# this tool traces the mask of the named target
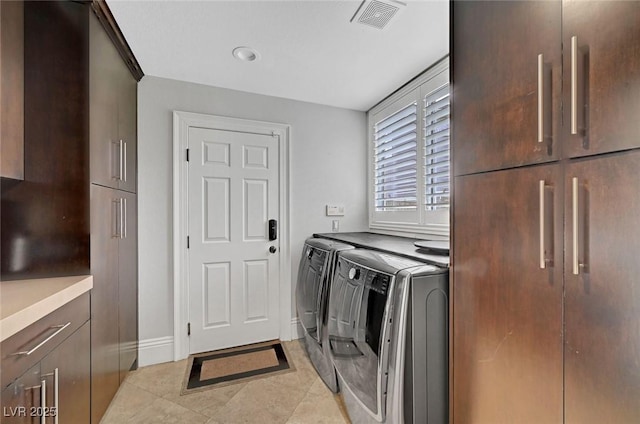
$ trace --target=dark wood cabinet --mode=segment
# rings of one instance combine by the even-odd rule
[[[122,191],[91,184],[92,202],[92,273],[95,281],[92,299],[92,422],[99,422],[118,389],[120,384],[137,360],[138,333],[137,312],[137,238],[136,195]]]
[[[454,422],[640,423],[640,292],[638,256],[640,249],[640,176],[640,2],[564,1],[560,12],[557,2],[454,2],[452,8],[452,32],[453,58],[452,145],[454,169],[452,318],[453,381],[451,414]],[[523,122],[537,117],[535,108],[524,120],[512,110],[494,118],[499,103],[514,105],[512,83],[505,75],[512,73],[519,79],[530,79],[518,64],[530,54],[527,42],[522,51],[507,47],[527,27],[526,21],[536,22],[536,30],[526,30],[541,49],[547,47],[547,34],[561,34],[562,85],[557,80],[556,65],[552,65],[551,91],[562,99],[562,109],[552,106],[552,164],[534,165],[540,158],[534,153],[522,161],[503,160],[512,146],[509,134],[520,133]],[[489,132],[483,118],[490,116],[507,129],[493,133],[495,145],[482,140]],[[539,21],[535,8],[554,8],[556,16]],[[544,180],[537,204],[530,190],[536,179]],[[497,84],[498,75],[505,80],[495,97],[491,84]],[[485,53],[497,70],[482,62]],[[506,53],[496,57],[496,45]]]
[[[90,423],[90,346],[89,293],[82,295],[49,314],[2,342],[2,414],[0,418],[1,423],[28,423],[41,422],[52,423],[56,422],[86,424]]]
[[[120,229],[120,206],[116,192],[108,188],[91,184],[91,260],[94,285],[91,302],[92,325],[91,338],[91,385],[92,422],[98,423],[118,389],[120,383],[119,374],[120,367],[119,359],[118,292],[119,267],[118,262],[118,240]]]
[[[91,149],[91,182],[112,188],[136,192],[137,132],[137,82],[121,58],[120,54],[104,29],[98,18],[92,13],[90,20],[90,87],[91,121],[90,139]]]
[[[565,268],[565,420],[566,424],[627,423],[640,423],[640,295],[640,262],[637,257],[640,249],[640,151],[572,162],[567,168],[565,186],[566,195]],[[574,210],[577,214],[574,223]]]
[[[530,1],[457,1],[452,3],[452,97],[451,134],[455,139],[453,161],[455,176],[557,160],[560,134],[562,67],[561,52],[561,1],[536,2]]]
[[[137,195],[120,191],[121,199],[123,203],[124,218],[123,227],[125,232],[119,241],[118,260],[119,277],[118,282],[118,314],[120,357],[119,362],[121,383],[137,360],[138,338],[138,323],[137,310],[138,295],[137,276],[138,272],[137,265]]]
[[[570,157],[586,156],[640,147],[640,64],[640,1],[563,1],[563,40],[565,53],[563,58],[564,78],[563,82],[564,118],[565,123],[563,145],[565,156]],[[576,119],[576,127],[572,132],[572,119]],[[575,80],[575,91],[572,83],[572,75]]]
[[[13,20],[5,28],[4,9],[23,7],[23,47],[19,52],[24,62],[23,87],[2,80],[2,121],[9,119],[11,125],[16,125],[11,137],[6,136],[3,125],[1,158],[4,162],[7,151],[4,141],[24,135],[24,178],[20,180],[3,178],[1,190],[0,269],[2,279],[11,280],[87,274],[89,270],[89,203],[88,124],[89,120],[88,99],[88,3],[65,1],[1,1],[0,6],[3,10],[2,34],[17,23]],[[21,112],[4,114],[6,102]],[[5,54],[3,37],[1,53]]]
[[[90,149],[92,208],[91,213],[92,221],[91,256],[92,272],[99,288],[93,292],[92,303],[94,321],[92,329],[92,422],[98,423],[128,372],[137,364],[138,337],[137,254],[137,198],[136,194],[137,132],[137,81],[122,57],[122,52],[112,40],[119,37],[108,28],[111,17],[104,8],[104,2],[92,3],[93,12],[90,17]]]
[[[119,61],[118,84],[118,130],[119,138],[123,140],[123,167],[122,178],[119,183],[119,189],[135,193],[137,190],[137,129],[137,82],[128,69],[122,60]]]
[[[0,148],[2,153],[0,157],[0,177],[24,180],[24,3],[20,1],[2,1],[0,5],[0,92],[1,96],[0,111]]]
[[[454,423],[546,423],[561,422],[563,413],[562,280],[562,238],[553,236],[554,232],[562,231],[562,184],[560,166],[544,165],[455,178],[456,205],[453,216],[455,230],[453,280],[453,337],[454,341],[453,370]]]
[[[90,423],[90,323],[87,322],[60,345],[43,359],[40,365],[40,378],[46,381],[46,404],[48,408],[55,408],[55,413],[48,414],[47,423]],[[58,421],[54,421],[54,415],[58,415]]]

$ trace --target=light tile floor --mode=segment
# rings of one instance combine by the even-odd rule
[[[145,423],[161,424],[168,423],[239,424],[246,423],[275,424],[343,424],[349,422],[339,401],[324,384],[318,376],[308,358],[300,341],[284,342],[290,360],[297,369],[293,372],[222,387],[181,396],[180,392],[187,365],[186,360],[141,368],[130,373],[123,383],[102,420],[102,424]]]

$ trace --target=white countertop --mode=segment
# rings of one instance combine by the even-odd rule
[[[52,312],[92,289],[93,285],[93,277],[89,275],[77,276],[37,279],[8,281],[0,282],[0,342],[5,340]]]

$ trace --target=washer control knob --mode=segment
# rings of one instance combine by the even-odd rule
[[[356,280],[359,278],[360,274],[360,270],[356,268],[351,268],[348,275],[349,279],[354,280],[354,279]]]

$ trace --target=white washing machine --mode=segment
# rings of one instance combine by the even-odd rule
[[[337,252],[352,249],[354,247],[341,242],[323,239],[309,238],[305,242],[300,263],[296,288],[296,298],[297,312],[304,331],[304,342],[306,350],[316,370],[329,389],[335,393],[339,390],[333,365],[328,355],[326,324],[326,309]]]
[[[386,253],[363,249],[354,249],[339,253],[329,299],[327,328],[330,355],[336,371],[340,390],[352,422],[357,423],[432,424],[447,423],[448,414],[448,270],[414,260]]]

